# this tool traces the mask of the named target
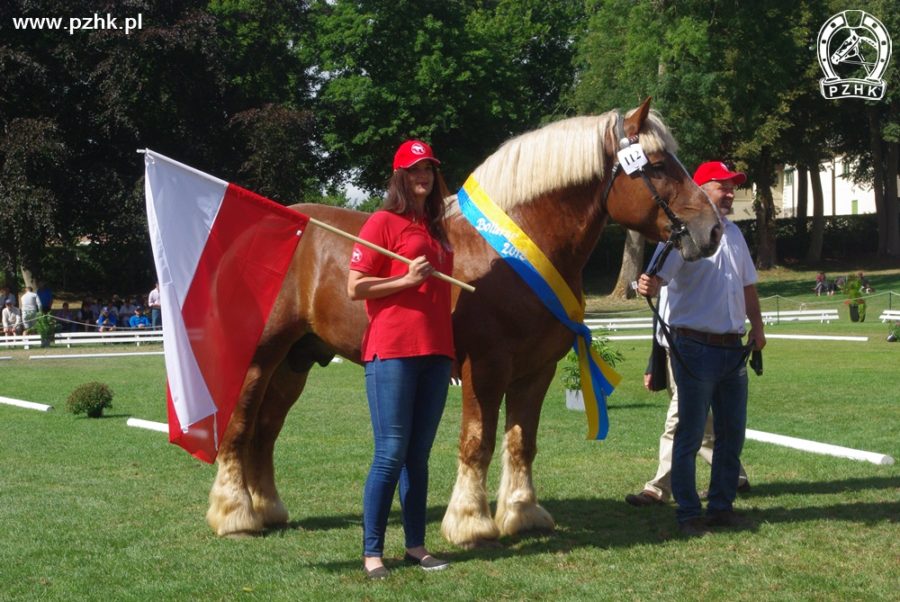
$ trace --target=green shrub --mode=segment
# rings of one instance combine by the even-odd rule
[[[606,330],[601,330],[593,334],[592,346],[598,353],[602,359],[612,367],[623,360],[624,356],[621,350],[612,347]],[[581,383],[580,366],[578,357],[573,349],[566,355],[564,365],[562,366],[560,378],[564,387],[569,390],[581,390]]]
[[[72,413],[77,415],[85,412],[89,418],[99,418],[102,414],[104,408],[111,408],[113,393],[106,384],[95,382],[88,382],[77,387],[70,395],[67,400],[67,409]]]

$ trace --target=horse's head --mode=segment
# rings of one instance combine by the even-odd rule
[[[713,255],[721,238],[722,228],[718,212],[704,192],[695,184],[690,175],[675,155],[677,145],[662,121],[649,111],[650,98],[624,118],[619,117],[609,128],[604,146],[612,151],[607,154],[614,166],[603,186],[603,202],[610,217],[623,225],[657,241],[672,239],[684,258],[689,261]],[[633,143],[639,144],[648,162],[641,168],[627,174],[615,153]]]

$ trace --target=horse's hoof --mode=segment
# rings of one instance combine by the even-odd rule
[[[512,504],[502,515],[498,515],[495,519],[501,534],[505,536],[528,532],[550,533],[555,531],[555,523],[551,515],[544,508],[537,504]]]

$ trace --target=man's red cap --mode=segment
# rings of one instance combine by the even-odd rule
[[[693,178],[696,184],[700,186],[711,181],[719,181],[734,180],[735,185],[739,186],[745,183],[747,178],[744,173],[731,171],[723,162],[715,161],[702,163],[695,172]]]
[[[440,161],[435,157],[431,148],[427,143],[417,140],[409,140],[400,145],[394,156],[393,169],[396,170],[402,168],[406,169],[423,160],[429,160],[439,165]]]

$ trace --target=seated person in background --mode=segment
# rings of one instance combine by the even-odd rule
[[[96,322],[98,327],[99,332],[110,332],[116,330],[117,321],[116,317],[111,313],[108,307],[105,306],[101,308],[100,315]]]
[[[827,291],[827,285],[826,278],[824,272],[818,272],[816,276],[814,289],[813,289],[816,294],[816,296],[820,296]]]
[[[92,309],[90,300],[85,298],[78,313],[78,321],[84,325],[82,330],[88,331],[90,330],[95,321],[95,315]]]
[[[845,276],[841,276],[836,279],[835,283],[835,287],[838,291],[839,290],[843,291],[846,285],[847,280]]]
[[[874,290],[871,286],[868,280],[864,275],[864,274],[861,270],[857,275],[860,285],[860,292],[864,294],[869,294],[874,292]]]
[[[134,315],[131,316],[129,320],[129,327],[134,328],[141,329],[150,328],[150,322],[148,318],[144,315],[141,306],[136,306],[134,309]]]
[[[58,311],[54,314],[58,321],[60,332],[74,332],[76,328],[76,322],[79,322],[77,314],[70,310],[68,301],[62,304],[62,309]]]
[[[2,325],[4,335],[10,336],[22,333],[23,327],[22,316],[20,311],[13,303],[12,299],[8,295],[4,302],[4,307],[2,311]]]
[[[134,312],[136,304],[126,298],[121,304],[118,311],[118,315],[124,320],[126,316],[130,319]]]

